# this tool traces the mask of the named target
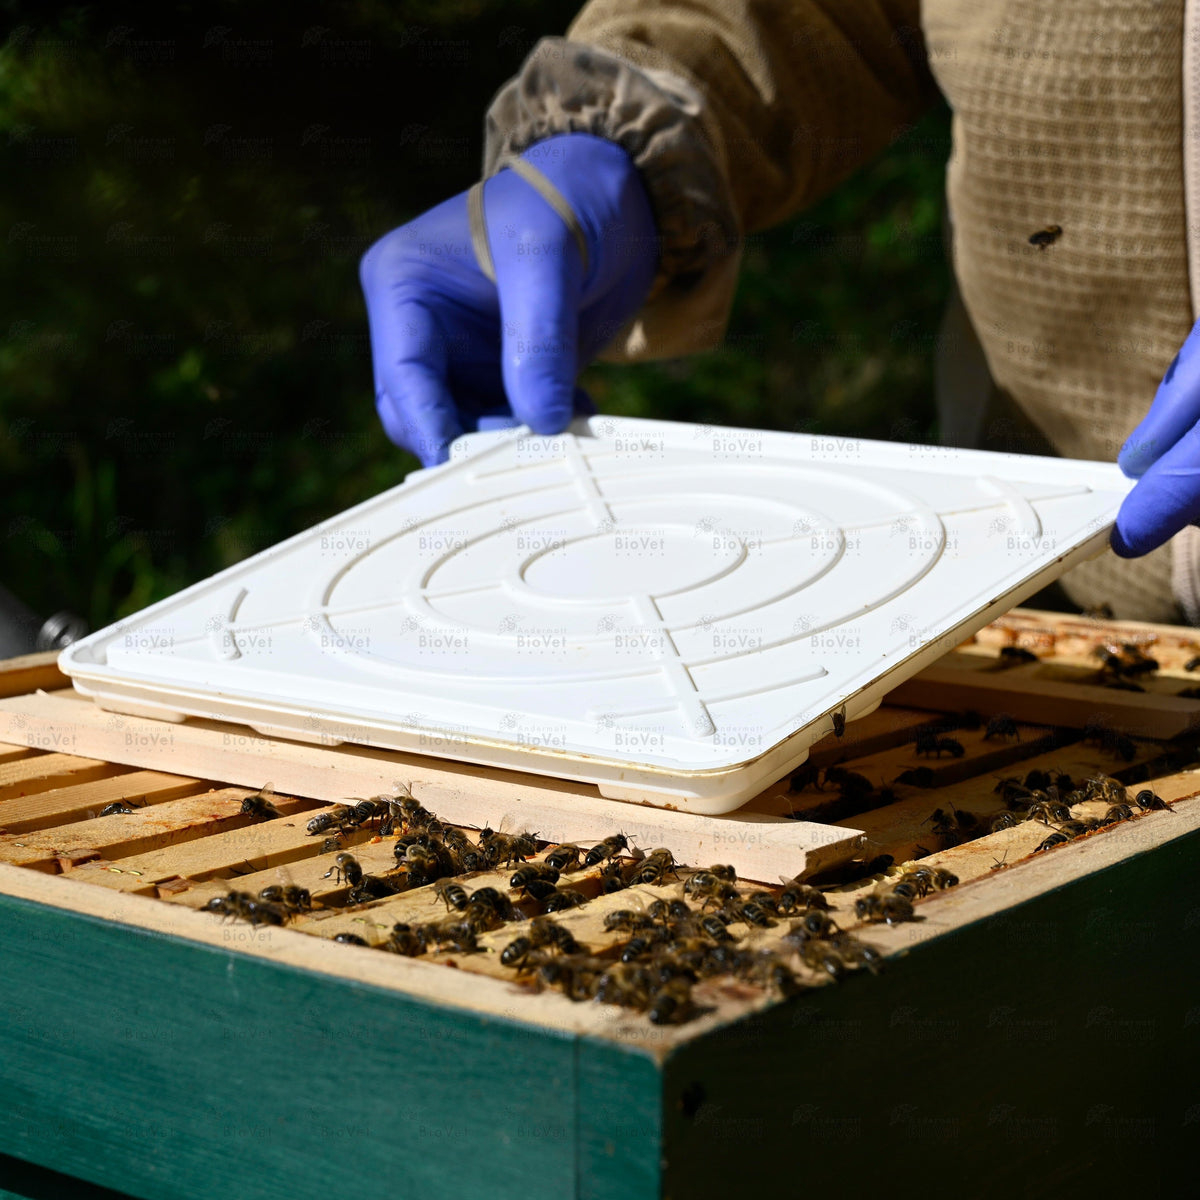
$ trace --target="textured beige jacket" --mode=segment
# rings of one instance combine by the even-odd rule
[[[947,180],[955,273],[995,382],[1061,455],[1110,461],[1152,401],[1158,382],[1193,324],[1188,255],[1185,182],[1184,54],[1200,34],[1185,39],[1185,22],[1199,24],[1181,0],[914,0],[591,0],[563,39],[544,39],[488,110],[485,174],[501,155],[567,129],[615,139],[634,156],[650,191],[664,245],[659,275],[647,305],[607,354],[626,359],[680,354],[719,343],[734,293],[741,236],[795,214],[875,154],[917,117],[940,88],[953,109],[953,148]],[[1120,615],[1176,620],[1169,548],[1130,564],[1108,555],[1070,575],[1067,587],[1079,603],[1111,602]],[[1190,604],[1195,594],[1191,531],[1177,539],[1175,592]],[[1047,252],[1029,245],[1029,234],[1050,224],[1062,226],[1062,238]],[[983,434],[995,446],[1007,431],[994,420]]]

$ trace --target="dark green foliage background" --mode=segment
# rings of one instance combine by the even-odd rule
[[[56,6],[1,2],[0,91],[0,415],[0,580],[41,613],[71,607],[98,627],[398,482],[415,463],[385,440],[374,417],[365,315],[358,291],[357,259],[373,239],[474,180],[480,162],[482,110],[542,33],[562,33],[578,5],[574,0],[417,0],[343,3]],[[911,440],[935,438],[931,356],[949,280],[941,242],[942,178],[948,146],[948,116],[938,110],[835,193],[785,227],[751,237],[727,346],[706,356],[629,368],[592,367],[584,380],[602,409],[622,414]]]

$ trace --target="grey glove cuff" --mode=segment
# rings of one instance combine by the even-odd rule
[[[484,178],[494,173],[504,160],[553,135],[572,132],[589,133],[617,143],[630,155],[647,189],[661,242],[657,277],[643,310],[611,342],[603,357],[619,359],[674,356],[712,347],[722,338],[736,284],[741,235],[725,173],[722,153],[702,121],[704,98],[692,84],[675,74],[641,68],[604,50],[558,38],[543,38],[531,53],[517,76],[498,92],[487,112]]]

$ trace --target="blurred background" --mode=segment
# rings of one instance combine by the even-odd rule
[[[356,274],[359,257],[374,239],[478,178],[485,105],[543,34],[564,32],[580,0],[370,0],[261,6],[227,3],[60,5],[0,1],[0,239],[0,581],[41,616],[69,608],[97,628],[397,483],[417,463],[385,440],[374,413],[367,327]],[[702,356],[633,367],[591,367],[583,379],[602,412],[912,441],[936,441],[932,362],[950,279],[942,245],[943,172],[949,146],[949,114],[935,110],[848,183],[785,226],[750,237],[735,312],[724,348]]]

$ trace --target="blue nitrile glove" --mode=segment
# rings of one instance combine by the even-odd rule
[[[468,192],[461,193],[385,236],[365,253],[360,270],[370,325],[377,408],[388,438],[414,452],[427,467],[446,460],[448,444],[463,432],[524,422],[539,435],[562,432],[577,409],[595,411],[575,382],[578,373],[641,306],[653,279],[658,257],[657,234],[649,200],[633,162],[619,145],[591,135],[573,133],[547,138],[519,156],[552,184],[578,220],[574,231],[538,189],[512,168],[502,169],[482,186],[482,214],[496,282],[490,281],[472,240]]]
[[[1196,324],[1167,371],[1149,411],[1120,451],[1117,462],[1126,475],[1140,480],[1123,502],[1110,540],[1114,551],[1125,558],[1145,554],[1172,538],[1181,528],[1200,519],[1200,323]]]

